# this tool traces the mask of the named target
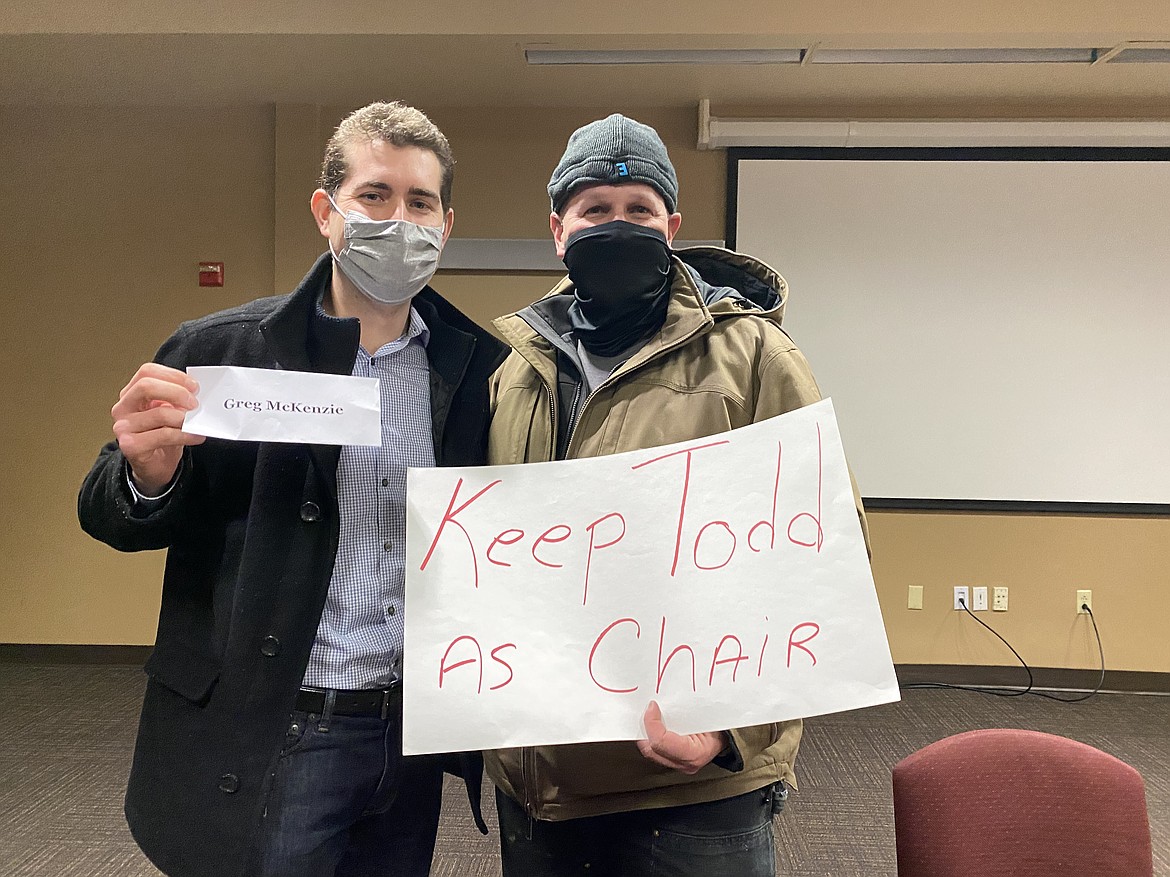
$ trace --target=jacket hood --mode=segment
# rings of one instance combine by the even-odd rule
[[[718,247],[703,246],[674,250],[674,255],[687,266],[699,292],[713,316],[731,312],[760,311],[767,313],[777,324],[781,323],[789,292],[786,281],[779,273],[762,261],[751,256]]]

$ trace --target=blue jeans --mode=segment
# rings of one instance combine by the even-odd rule
[[[561,877],[565,875],[588,875],[594,877],[774,877],[776,872],[772,819],[774,807],[779,808],[781,791],[770,786],[720,801],[658,809],[625,812],[556,822],[531,820],[521,806],[496,789],[504,877]]]
[[[338,716],[324,717],[299,711],[293,713],[277,766],[263,821],[257,871],[261,877],[422,877],[428,874],[436,838],[442,787],[442,771],[435,757],[423,756],[404,758],[401,754],[401,700],[389,718]]]

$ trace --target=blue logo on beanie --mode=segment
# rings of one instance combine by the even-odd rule
[[[619,176],[629,176],[629,171],[626,162],[616,162],[615,165],[616,170]]]

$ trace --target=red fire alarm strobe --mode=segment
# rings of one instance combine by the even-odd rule
[[[222,287],[224,284],[224,262],[215,262],[201,261],[198,266],[200,287]]]

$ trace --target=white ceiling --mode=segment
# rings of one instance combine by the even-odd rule
[[[52,4],[12,0],[0,10],[0,104],[174,104],[201,105],[301,103],[346,106],[391,96],[424,106],[693,106],[706,97],[720,116],[755,109],[791,116],[1029,116],[1170,117],[1170,64],[836,65],[537,67],[524,63],[523,47],[538,44],[580,49],[807,48],[1111,47],[1127,40],[1170,41],[1170,3],[1165,0],[1031,0],[832,2],[828,0],[746,0],[722,3],[687,0],[558,5],[506,0],[403,5],[379,0],[337,0],[330,4],[267,0],[249,3],[209,0],[197,5],[174,0],[128,0],[96,6],[91,0],[60,0]]]

